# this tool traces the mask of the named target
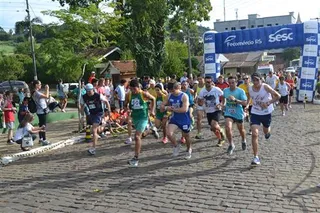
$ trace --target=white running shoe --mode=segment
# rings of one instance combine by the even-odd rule
[[[173,147],[173,157],[175,157],[179,155],[180,149],[180,144],[176,145],[178,146]]]
[[[190,148],[186,153],[185,159],[190,159],[192,155],[192,149]]]
[[[127,138],[127,141],[126,139],[125,144],[130,145],[132,144],[132,138],[130,137],[131,138]]]

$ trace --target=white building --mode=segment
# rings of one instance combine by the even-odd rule
[[[223,21],[217,20],[214,23],[214,30],[218,32],[246,29],[263,27],[274,26],[290,24],[301,23],[300,17],[299,13],[297,18],[294,17],[294,12],[289,12],[289,14],[287,15],[278,16],[266,17],[261,18],[258,14],[250,14],[248,15],[248,19],[238,20]]]

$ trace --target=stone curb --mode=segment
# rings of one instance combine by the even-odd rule
[[[8,165],[8,164],[23,158],[31,157],[45,152],[48,151],[49,151],[62,148],[66,146],[72,145],[83,142],[84,140],[84,136],[78,136],[66,140],[57,142],[47,146],[44,146],[33,149],[29,151],[21,152],[14,154],[7,155],[0,158],[0,167]]]

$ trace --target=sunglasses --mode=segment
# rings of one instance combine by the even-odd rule
[[[207,84],[210,84],[212,82],[210,81],[206,81]]]
[[[261,79],[253,78],[253,81],[259,81]]]
[[[244,80],[248,80],[250,78],[244,78]]]

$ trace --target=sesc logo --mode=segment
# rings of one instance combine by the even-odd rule
[[[312,44],[317,44],[317,41],[316,36],[310,36],[306,38],[306,42]]]
[[[309,66],[315,66],[315,64],[314,60],[310,59],[304,61],[304,65]]]
[[[302,84],[302,88],[309,89],[307,90],[312,90],[313,88],[313,86],[311,82],[305,82],[303,83]]]
[[[269,35],[269,42],[271,43],[285,41],[289,40],[293,40],[293,33],[291,31],[293,30],[290,28],[282,28],[280,29],[274,33]]]
[[[204,37],[205,44],[206,43],[214,42],[214,34],[206,34]]]
[[[205,57],[205,63],[215,63],[215,59],[214,55],[209,55]]]

